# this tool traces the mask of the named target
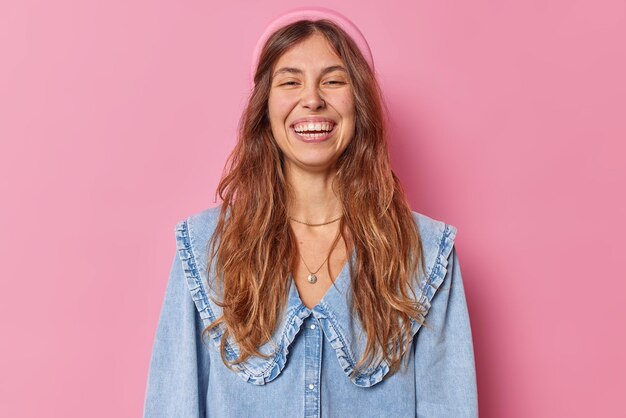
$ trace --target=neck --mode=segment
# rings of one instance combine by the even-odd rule
[[[335,172],[318,172],[314,173],[302,170],[292,168],[286,175],[289,183],[294,193],[293,197],[290,203],[289,216],[298,220],[311,223],[320,223],[329,221],[334,219],[342,214],[342,206],[339,200],[332,190],[332,181],[335,176]]]

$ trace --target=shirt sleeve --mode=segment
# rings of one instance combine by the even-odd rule
[[[448,267],[443,283],[433,297],[430,309],[425,319],[428,326],[421,326],[414,348],[416,388],[416,416],[420,418],[449,418],[478,417],[477,385],[471,328],[460,267],[455,247],[453,247],[448,259]]]
[[[175,255],[172,265],[160,313],[151,355],[144,404],[143,418],[169,417],[205,417],[209,366],[209,356],[207,344],[201,340],[200,336],[203,328],[203,324],[188,289],[180,259]]]

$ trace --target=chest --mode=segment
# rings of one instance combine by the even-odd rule
[[[323,329],[322,322],[311,313],[303,322],[289,344],[286,363],[271,359],[260,364],[252,371],[257,375],[268,369],[267,364],[287,364],[282,370],[272,372],[272,376],[279,375],[262,385],[254,385],[226,368],[217,349],[211,349],[210,369],[207,388],[206,416],[230,418],[251,416],[272,417],[416,417],[416,412],[414,367],[406,367],[393,376],[385,376],[384,384],[368,376],[359,381],[359,385],[370,384],[370,387],[359,387],[346,375],[353,360],[345,357],[348,350],[340,345],[345,339],[344,335],[331,342]],[[428,416],[442,416],[435,413]],[[457,417],[461,415],[445,415]]]
[[[303,237],[298,237],[298,243],[300,254],[294,267],[292,273],[300,298],[305,306],[310,309],[314,308],[322,299],[338,276],[348,260],[348,256],[343,239],[340,238],[336,246],[331,250],[331,245],[334,237]],[[308,280],[311,274],[315,275],[316,279],[314,283]]]

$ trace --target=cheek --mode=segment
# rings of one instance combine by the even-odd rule
[[[354,100],[351,94],[343,96],[340,100],[339,104],[341,108],[341,112],[346,116],[353,116],[355,112],[355,107]]]
[[[288,115],[293,107],[292,100],[287,97],[283,96],[274,96],[270,95],[268,102],[268,110],[270,118],[277,119],[285,119]]]

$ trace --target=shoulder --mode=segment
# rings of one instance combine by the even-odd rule
[[[181,229],[187,229],[192,238],[197,239],[210,238],[216,226],[221,209],[221,204],[214,207],[210,207],[200,211],[191,214],[184,218],[179,220],[176,225],[176,229],[177,233]]]
[[[418,212],[412,211],[413,216],[418,226],[421,237],[424,242],[438,245],[442,245],[442,241],[449,241],[450,245],[454,240],[457,233],[457,228],[454,226],[442,220],[439,220]]]
[[[204,248],[213,234],[218,221],[221,209],[221,204],[214,207],[210,207],[197,212],[192,213],[186,217],[177,221],[175,228],[175,234],[179,250],[184,249],[190,252],[195,256],[202,260],[201,254],[197,251]]]
[[[413,215],[418,227],[422,243],[425,264],[426,268],[425,277],[420,278],[421,285],[431,299],[436,290],[441,284],[446,274],[457,233],[457,228],[451,224],[412,210]]]
[[[215,230],[221,209],[221,204],[191,214],[176,222],[175,231],[176,244],[178,256],[182,264],[187,283],[203,319],[210,320],[213,316],[208,308],[208,290],[210,286],[210,281],[207,273],[208,263],[208,247],[209,241]]]

